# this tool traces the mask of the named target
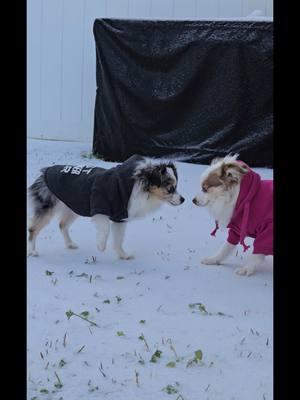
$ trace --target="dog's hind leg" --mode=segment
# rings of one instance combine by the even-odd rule
[[[29,233],[28,246],[28,256],[38,256],[38,254],[36,250],[36,241],[37,237],[40,232],[50,221],[54,214],[53,209],[51,208],[44,211],[37,213],[35,213],[31,220],[31,222],[28,229]]]
[[[92,220],[95,224],[97,232],[96,241],[97,239],[97,247],[99,251],[103,252],[106,248],[107,240],[109,235],[110,229],[110,222],[109,218],[105,215],[99,214],[95,214],[92,218]]]
[[[123,248],[123,244],[126,227],[126,223],[125,222],[121,223],[117,223],[113,222],[112,224],[113,242],[113,246],[120,259],[128,260],[134,258],[134,256],[126,253]]]
[[[64,207],[62,212],[61,214],[61,218],[59,222],[59,226],[61,233],[62,233],[65,244],[66,247],[70,249],[75,249],[79,247],[72,240],[69,234],[69,229],[70,225],[74,222],[77,217],[77,214],[76,214],[71,210],[67,207]]]
[[[236,273],[240,275],[243,275],[250,276],[254,274],[257,267],[261,265],[265,259],[265,255],[261,254],[250,254],[247,258],[245,262],[245,265],[236,269]]]

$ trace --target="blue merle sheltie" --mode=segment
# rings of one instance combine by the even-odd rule
[[[78,246],[73,242],[69,234],[69,227],[78,216],[90,217],[95,224],[97,233],[96,238],[97,247],[100,252],[105,250],[110,230],[111,228],[113,236],[113,246],[119,258],[127,260],[133,258],[123,248],[124,235],[127,221],[144,216],[151,212],[156,210],[165,202],[175,206],[182,204],[185,200],[177,191],[178,174],[174,162],[158,160],[135,155],[121,164],[109,169],[91,166],[57,165],[43,168],[40,175],[28,189],[29,198],[33,209],[33,214],[29,226],[28,255],[37,256],[36,245],[36,239],[42,228],[46,226],[55,214],[59,215],[59,225],[66,247],[73,250]]]

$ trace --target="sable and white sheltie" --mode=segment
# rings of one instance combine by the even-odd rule
[[[205,170],[200,179],[200,190],[193,200],[194,204],[206,207],[216,223],[216,229],[210,234],[215,235],[219,226],[229,228],[227,240],[215,255],[202,259],[203,264],[212,265],[221,264],[231,253],[239,242],[246,252],[249,248],[244,241],[246,237],[254,238],[253,251],[246,259],[244,265],[236,270],[237,274],[250,276],[254,273],[256,268],[264,261],[266,255],[273,255],[273,180],[264,180],[245,163],[237,160],[238,155],[229,155],[223,158],[215,158],[209,167]]]

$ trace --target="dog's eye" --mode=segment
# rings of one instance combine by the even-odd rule
[[[206,193],[208,188],[206,186],[202,186],[202,191]]]
[[[167,189],[168,193],[174,193],[175,192],[175,188],[173,187],[171,187]]]

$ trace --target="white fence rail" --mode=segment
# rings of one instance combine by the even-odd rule
[[[261,10],[263,15],[273,17],[273,0],[267,0],[27,0],[27,131],[29,137],[62,140],[87,141],[92,140],[94,105],[96,84],[95,79],[95,48],[92,28],[94,20],[101,17],[122,18],[169,19],[236,18],[245,17],[255,10]]]

